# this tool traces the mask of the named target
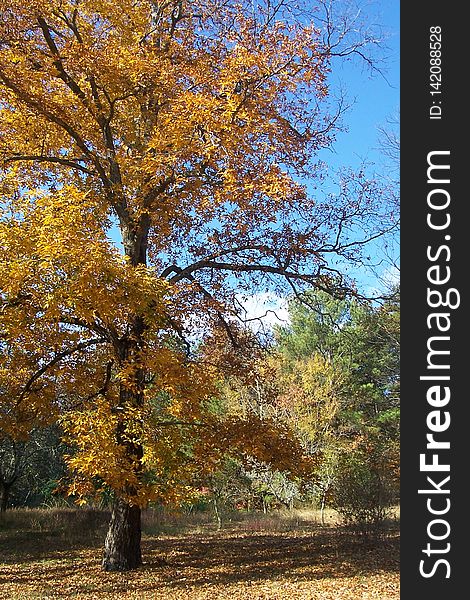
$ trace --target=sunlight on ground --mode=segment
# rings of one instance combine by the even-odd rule
[[[33,522],[33,530],[14,530],[12,521],[0,530],[3,563],[0,569],[0,599],[5,600],[47,599],[204,600],[229,598],[233,600],[369,600],[399,600],[399,538],[396,524],[377,540],[363,540],[336,526],[320,527],[317,521],[308,520],[308,512],[296,511],[296,520],[289,520],[283,515],[252,515],[244,521],[227,524],[227,528],[217,531],[213,523],[199,524],[197,533],[144,535],[143,548],[144,566],[136,571],[125,573],[103,573],[100,568],[102,526],[80,535],[74,528],[68,537],[60,530],[59,519],[63,517],[59,511],[50,511],[52,518],[50,529],[40,525],[37,514]],[[9,519],[18,519],[21,515],[19,511]]]

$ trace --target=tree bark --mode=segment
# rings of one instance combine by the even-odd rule
[[[221,517],[219,512],[217,499],[215,495],[214,494],[213,499],[214,510],[215,514],[217,523],[217,529],[221,531],[222,525]]]
[[[323,490],[321,498],[320,514],[321,516],[321,525],[324,526],[325,524],[325,514],[326,494],[326,490]]]
[[[116,492],[117,496],[113,506],[111,520],[105,541],[102,568],[106,571],[125,571],[134,569],[142,565],[141,540],[141,508],[131,504]],[[145,374],[143,368],[137,368],[132,388],[121,384],[119,403],[122,417],[116,432],[117,443],[125,448],[126,454],[134,468],[138,480],[142,466],[143,449],[141,443],[132,443],[124,439],[126,408],[142,407],[144,402]],[[121,230],[125,252],[133,266],[146,265],[147,259],[147,240],[150,223],[148,216],[144,215],[141,219],[139,225],[133,227],[131,223],[121,221]],[[143,338],[146,327],[142,316],[135,314],[129,316],[128,333],[120,339],[115,350],[118,364],[124,365],[137,359],[144,343]],[[124,496],[131,497],[137,492],[129,486]]]
[[[142,565],[141,542],[141,510],[139,506],[133,505],[126,499],[135,495],[136,491],[132,485],[126,485],[122,492],[122,497],[116,490],[116,498],[113,505],[111,519],[105,542],[102,568],[106,571],[125,571],[137,568]],[[141,443],[133,443],[123,439],[125,430],[125,408],[142,406],[143,400],[143,391],[136,392],[121,385],[120,396],[120,408],[122,408],[122,419],[119,423],[116,431],[117,443],[125,448],[126,455],[130,460],[135,475],[139,478],[142,466],[141,461],[143,454],[143,449]],[[124,353],[126,359],[132,357],[130,348],[135,342],[125,344]],[[139,370],[135,383],[142,384],[143,373]]]
[[[103,570],[108,571],[125,571],[137,568],[142,565],[141,542],[141,509],[137,506],[132,506],[122,499],[117,497],[113,506],[111,520],[108,532],[106,537],[102,565]]]

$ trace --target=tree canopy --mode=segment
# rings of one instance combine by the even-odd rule
[[[237,292],[275,285],[296,291],[307,285],[344,295],[352,287],[329,258],[361,263],[365,244],[395,225],[377,181],[368,181],[363,172],[342,177],[337,197],[315,198],[301,178],[322,178],[315,153],[331,144],[341,107],[331,114],[327,80],[332,58],[365,53],[374,40],[345,18],[335,21],[329,5],[266,0],[254,8],[251,2],[60,0],[44,3],[33,0],[13,0],[0,9],[0,124],[1,188],[0,243],[5,260],[0,266],[1,324],[0,408],[7,435],[24,439],[33,428],[60,419],[75,452],[68,461],[77,475],[71,491],[80,496],[107,484],[117,496],[103,566],[107,569],[127,569],[140,565],[140,506],[175,493],[175,472],[186,474],[179,480],[190,484],[191,469],[203,468],[198,457],[210,458],[229,445],[284,462],[281,453],[262,441],[277,436],[285,445],[288,435],[265,421],[258,445],[240,420],[216,422],[208,406],[219,372],[190,341],[214,330],[223,331],[236,349],[241,343],[235,327]],[[120,245],[111,238],[118,233]]]

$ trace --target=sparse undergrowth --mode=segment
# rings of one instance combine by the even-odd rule
[[[220,599],[230,596],[232,600],[275,600],[284,598],[310,600],[399,600],[399,538],[397,522],[391,523],[379,538],[363,540],[340,526],[320,527],[318,514],[310,511],[294,511],[284,514],[237,514],[219,532],[208,514],[198,513],[188,516],[148,511],[144,519],[144,566],[136,571],[120,574],[103,573],[100,569],[101,545],[108,517],[105,511],[52,509],[48,510],[18,510],[2,515],[0,529],[0,598],[9,600],[44,599],[73,599],[176,600],[183,598],[190,600]],[[334,513],[327,515],[334,522]]]

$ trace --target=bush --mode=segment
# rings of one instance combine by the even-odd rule
[[[378,531],[389,514],[389,510],[394,501],[395,497],[392,480],[387,478],[386,473],[373,464],[368,463],[366,458],[361,454],[350,454],[341,456],[338,460],[336,473],[331,492],[331,503],[341,516],[345,524],[350,525],[361,533],[369,533]]]

